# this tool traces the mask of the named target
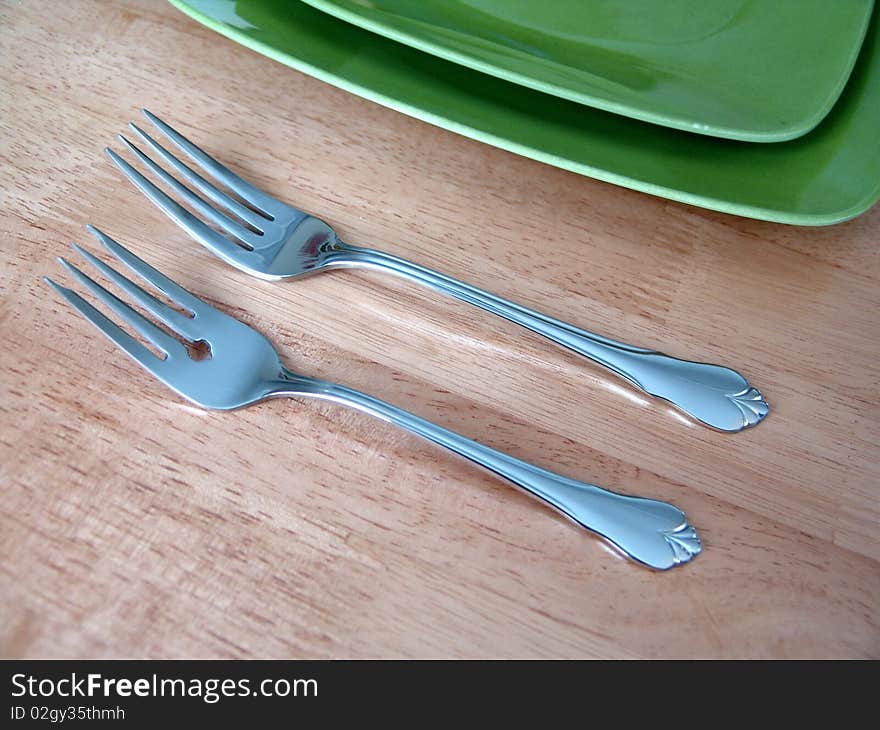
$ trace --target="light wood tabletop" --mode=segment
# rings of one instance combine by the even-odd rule
[[[742,219],[667,201],[556,169],[422,123],[303,75],[221,37],[160,1],[2,3],[0,30],[0,188],[2,195],[0,434],[0,655],[20,657],[880,657],[880,206],[844,225],[810,229]],[[45,274],[70,282],[55,262],[73,240],[97,250],[82,226],[95,224],[193,292],[267,334],[291,368],[366,391],[488,445],[572,477],[679,505],[702,534],[704,550],[692,563],[664,573],[640,568],[551,510],[470,465],[393,427],[330,404],[280,399],[231,414],[190,407],[132,363],[41,283]],[[329,221],[350,244],[378,246],[596,332],[681,357],[735,366],[766,394],[773,410],[760,426],[731,436],[692,423],[603,370],[499,318],[377,272],[341,271],[288,283],[261,282],[229,267],[195,244],[123,180],[101,152],[147,106],[262,188]]]

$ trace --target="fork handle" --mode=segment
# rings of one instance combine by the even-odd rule
[[[337,241],[325,264],[333,268],[369,268],[392,273],[479,307],[524,327],[576,353],[600,364],[645,392],[665,400],[699,421],[721,431],[736,432],[756,424],[765,417],[769,409],[760,392],[751,386],[741,374],[726,367],[677,359],[655,351],[632,346],[586,331],[412,262],[380,251],[352,246]]]
[[[272,395],[309,396],[346,405],[407,430],[447,449],[505,479],[535,497],[547,503],[586,529],[606,539],[629,557],[653,568],[664,570],[688,561],[701,551],[701,543],[694,528],[688,523],[684,513],[673,505],[651,499],[621,495],[590,484],[567,478],[489,448],[392,405],[350,388],[285,372],[285,379],[273,388]]]

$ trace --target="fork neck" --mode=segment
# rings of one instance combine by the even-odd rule
[[[264,398],[310,396],[323,397],[332,393],[336,387],[334,383],[298,374],[282,366],[277,376],[264,384]]]
[[[509,304],[495,296],[451,277],[397,256],[374,249],[352,246],[337,239],[325,249],[321,263],[321,268],[366,268],[402,277],[467,302],[495,311],[492,303]]]
[[[374,249],[352,246],[337,239],[325,250],[322,262],[322,267],[329,268],[366,268],[379,269],[403,275],[407,274],[414,265],[403,259]]]
[[[311,397],[340,404],[361,411],[386,422],[390,422],[425,436],[425,431],[433,431],[439,428],[399,408],[379,399],[357,390],[335,383],[304,376],[288,370],[282,366],[279,377],[268,384],[265,397]]]

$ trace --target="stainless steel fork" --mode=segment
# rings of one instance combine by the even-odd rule
[[[102,303],[165,355],[159,357],[72,290],[45,279],[61,296],[150,374],[196,405],[210,409],[235,409],[279,396],[314,397],[348,406],[398,426],[446,448],[518,486],[611,543],[628,556],[652,568],[667,569],[690,560],[702,550],[700,540],[680,509],[661,501],[621,495],[541,469],[477,443],[387,403],[347,387],[293,373],[285,368],[268,340],[252,328],[189,293],[91,225],[89,229],[109,253],[188,314],[175,310],[74,243],[74,250],[133,301],[164,325],[163,329],[61,257],[59,261]],[[194,358],[186,343],[208,343],[209,357]]]
[[[105,151],[130,181],[197,241],[234,267],[267,280],[297,277],[329,269],[363,267],[393,273],[503,317],[600,364],[651,395],[664,399],[695,419],[721,431],[736,432],[760,422],[769,411],[762,394],[734,369],[678,359],[657,352],[624,344],[578,328],[396,256],[343,243],[329,225],[310,214],[279,201],[239,177],[147,110],[142,113],[158,130],[210,176],[233,194],[227,193],[187,165],[133,123],[129,127],[172,169],[202,195],[180,182],[124,136],[119,137],[134,155],[202,218],[187,210],[109,148]],[[221,234],[204,221],[226,233]]]

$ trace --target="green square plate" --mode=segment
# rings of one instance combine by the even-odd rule
[[[309,4],[346,21],[431,54],[549,94],[657,124],[713,136],[758,142],[775,142],[793,139],[811,131],[833,107],[849,76],[860,49],[874,0],[567,0],[303,0]]]
[[[435,57],[341,21],[300,2],[289,0],[170,0],[173,4],[203,24],[261,53],[319,79],[409,115],[496,146],[585,175],[666,198],[747,217],[801,225],[828,225],[851,218],[870,208],[880,197],[880,60],[876,12],[870,22],[861,53],[847,85],[835,107],[811,133],[786,143],[756,144],[691,134],[598,110],[508,82]]]

